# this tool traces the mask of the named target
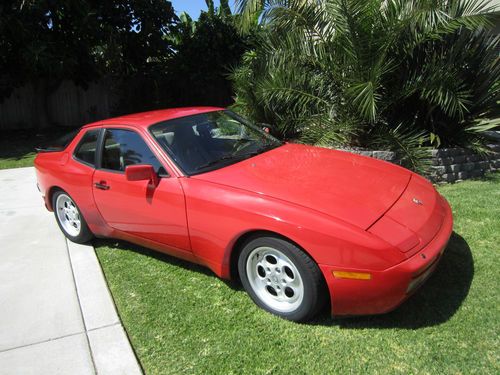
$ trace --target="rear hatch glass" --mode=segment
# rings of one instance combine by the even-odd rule
[[[45,143],[35,148],[37,152],[55,152],[64,150],[68,146],[78,133],[80,129],[76,129],[53,140],[45,142]]]

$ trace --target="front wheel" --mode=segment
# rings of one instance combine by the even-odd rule
[[[325,293],[322,275],[316,263],[304,252],[293,244],[278,237],[267,236],[251,239],[245,243],[238,259],[238,269],[241,281],[246,291],[257,305],[270,312],[283,318],[294,321],[304,321],[313,317],[323,305],[325,298]]]
[[[65,191],[57,191],[52,198],[52,203],[56,220],[60,228],[67,238],[76,243],[85,243],[94,237],[87,225],[76,204],[70,196]]]

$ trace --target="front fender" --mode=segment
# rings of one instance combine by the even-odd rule
[[[306,251],[317,263],[341,267],[354,267],[358,269],[382,270],[404,260],[404,256],[392,246],[374,235],[332,216],[284,201],[259,194],[205,181],[187,178],[181,180],[186,197],[186,204],[192,249],[195,256],[221,277],[229,278],[231,254],[239,238],[250,232],[259,231],[270,231],[290,239]]]

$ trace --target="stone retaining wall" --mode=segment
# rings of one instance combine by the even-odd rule
[[[431,180],[435,182],[453,182],[483,176],[486,172],[491,171],[500,170],[500,145],[495,145],[490,147],[492,148],[492,154],[484,156],[476,154],[466,149],[455,148],[432,150],[432,154],[431,161],[432,165],[431,170]]]
[[[486,156],[476,154],[469,150],[460,148],[449,148],[430,150],[430,157],[431,169],[428,178],[435,183],[452,182],[483,176],[486,172],[491,171],[500,170],[500,144],[490,145],[492,153]],[[347,149],[346,151],[387,161],[397,164],[402,163],[395,152],[387,151],[377,151],[354,149]]]

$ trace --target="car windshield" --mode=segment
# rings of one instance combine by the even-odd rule
[[[227,110],[204,113],[170,120],[151,125],[149,130],[161,146],[187,175],[194,175],[223,167],[240,161],[280,146],[282,143],[255,125],[232,112]]]

